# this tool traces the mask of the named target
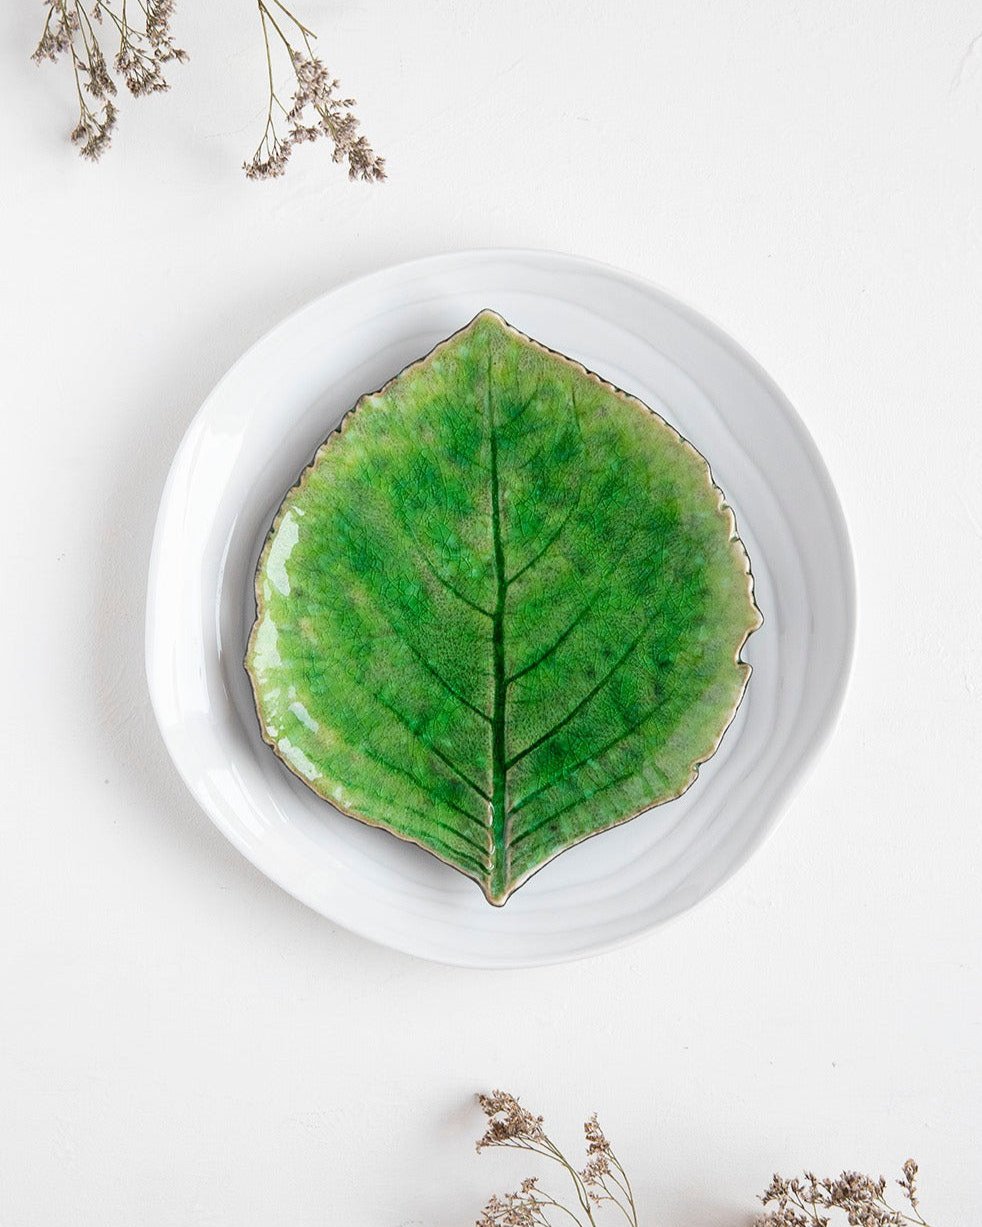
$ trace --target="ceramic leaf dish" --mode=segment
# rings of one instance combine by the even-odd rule
[[[343,813],[413,841],[477,882],[490,902],[500,904],[539,868],[568,847],[683,794],[716,748],[743,695],[750,671],[740,651],[759,621],[747,556],[706,460],[656,413],[568,359],[546,349],[487,311],[351,410],[286,496],[264,547],[256,577],[257,613],[246,658],[264,737],[291,771]]]

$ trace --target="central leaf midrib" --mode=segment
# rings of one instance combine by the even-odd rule
[[[491,807],[491,866],[489,880],[489,896],[496,901],[503,898],[508,884],[507,845],[506,756],[506,697],[505,620],[507,589],[501,522],[498,440],[492,392],[492,361],[488,356],[486,400],[490,455],[491,519],[495,589],[495,603],[492,616],[493,702],[491,725],[492,790]]]

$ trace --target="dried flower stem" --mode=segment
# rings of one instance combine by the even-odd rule
[[[47,14],[40,39],[32,57],[38,65],[45,60],[55,61],[66,56],[71,62],[79,108],[78,121],[71,133],[72,142],[79,145],[81,156],[96,161],[109,145],[117,119],[117,111],[112,99],[117,93],[116,85],[108,71],[102,50],[88,14],[78,0],[47,0]],[[91,105],[90,99],[102,105]]]
[[[333,144],[332,161],[347,163],[349,178],[376,181],[385,178],[384,159],[376,155],[365,137],[358,133],[359,122],[351,112],[356,100],[337,96],[339,81],[332,78],[313,50],[312,41],[317,36],[279,0],[256,0],[262,29],[267,62],[268,104],[263,135],[251,161],[243,165],[250,179],[267,179],[281,176],[296,145],[326,137]],[[287,53],[295,78],[294,94],[288,108],[276,90],[271,32],[275,35]],[[277,130],[277,116],[286,128],[285,135]],[[309,122],[305,117],[308,110],[312,112]]]
[[[479,1095],[479,1102],[489,1122],[487,1130],[477,1144],[478,1152],[490,1146],[524,1150],[558,1164],[565,1172],[573,1187],[575,1206],[571,1208],[540,1188],[536,1178],[525,1179],[517,1192],[490,1198],[476,1227],[552,1227],[555,1221],[549,1212],[557,1211],[580,1227],[599,1227],[598,1213],[606,1206],[616,1209],[630,1227],[639,1227],[632,1186],[594,1114],[584,1125],[588,1160],[582,1170],[577,1169],[545,1132],[542,1118],[525,1110],[516,1098],[501,1091],[495,1091],[490,1095]]]
[[[173,15],[173,0],[135,0],[142,19],[136,26],[127,17],[127,0],[120,0],[119,12],[106,0],[44,0],[47,12],[41,37],[32,57],[36,63],[67,57],[72,65],[79,106],[79,119],[70,136],[84,158],[97,161],[109,146],[119,115],[113,100],[118,92],[95,27],[108,17],[120,38],[112,66],[135,97],[168,90],[163,68],[169,61],[186,61],[186,53],[173,42],[169,24]]]

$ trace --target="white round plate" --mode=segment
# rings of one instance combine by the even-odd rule
[[[695,904],[733,874],[772,829],[784,804],[831,728],[847,679],[854,628],[853,569],[842,512],[822,461],[792,407],[755,362],[715,326],[640,278],[593,262],[553,253],[491,250],[439,256],[383,270],[328,293],[278,326],[241,358],[204,403],[180,446],[163,493],[151,558],[147,620],[147,671],[154,709],[171,756],[199,803],[232,843],[277,884],[331,920],[380,943],[432,959],[469,966],[504,967],[544,964],[597,953],[631,940]],[[295,779],[262,741],[242,659],[254,613],[253,576],[260,547],[282,498],[316,449],[362,392],[373,390],[484,309],[492,308],[524,333],[578,361],[657,410],[706,456],[731,505],[750,556],[765,626],[752,636],[744,655],[755,669],[744,700],[717,753],[685,796],[576,847],[546,866],[501,909],[489,907],[477,886],[413,845],[339,814]]]

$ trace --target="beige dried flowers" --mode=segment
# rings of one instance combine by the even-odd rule
[[[103,0],[85,4],[80,0],[42,0],[47,11],[41,37],[32,57],[37,63],[67,58],[71,64],[79,109],[79,119],[70,136],[84,158],[97,161],[109,145],[119,116],[114,101],[118,89],[113,73],[120,77],[133,96],[139,97],[169,89],[163,70],[169,62],[187,60],[186,52],[174,43],[170,27],[174,0],[132,0],[129,14],[126,0],[119,0],[119,5]],[[100,40],[106,26],[117,44],[110,71]],[[139,21],[131,20],[132,8],[139,9]]]
[[[570,1162],[545,1132],[543,1118],[528,1111],[510,1094],[498,1091],[477,1097],[488,1120],[487,1129],[476,1145],[479,1152],[487,1147],[506,1147],[531,1152],[559,1165],[572,1185],[573,1197],[566,1203],[542,1188],[537,1177],[524,1179],[516,1192],[490,1198],[476,1227],[560,1227],[572,1223],[584,1227],[599,1227],[622,1218],[632,1227],[639,1227],[632,1186],[594,1114],[584,1125],[587,1163],[580,1169]],[[844,1171],[838,1178],[821,1180],[809,1172],[801,1179],[787,1180],[777,1174],[760,1199],[768,1210],[755,1220],[755,1227],[831,1227],[834,1219],[851,1227],[930,1227],[920,1214],[917,1183],[918,1167],[912,1159],[905,1162],[898,1185],[906,1205],[900,1210],[887,1202],[887,1180]]]
[[[487,1147],[504,1147],[525,1150],[558,1164],[572,1186],[572,1200],[567,1203],[541,1188],[537,1177],[523,1180],[517,1192],[490,1198],[476,1227],[549,1227],[562,1221],[575,1223],[582,1227],[599,1227],[599,1215],[610,1210],[633,1227],[639,1227],[631,1184],[595,1116],[585,1122],[586,1162],[581,1169],[572,1164],[545,1132],[543,1118],[526,1111],[515,1097],[500,1091],[488,1095],[478,1095],[479,1102],[488,1120],[487,1130],[476,1145],[479,1152]]]
[[[920,1214],[917,1185],[918,1164],[910,1158],[902,1166],[903,1178],[896,1182],[907,1207],[900,1209],[887,1202],[888,1181],[883,1177],[874,1178],[855,1172],[844,1172],[836,1179],[819,1179],[811,1172],[805,1172],[803,1178],[787,1180],[776,1174],[761,1199],[764,1205],[774,1207],[756,1220],[755,1227],[829,1227],[833,1220],[827,1212],[835,1210],[838,1221],[847,1223],[851,1227],[930,1227]]]
[[[41,37],[32,57],[38,63],[66,59],[71,65],[80,114],[70,137],[83,157],[96,162],[109,146],[118,120],[117,79],[122,80],[134,98],[168,90],[165,70],[170,63],[187,61],[187,53],[174,42],[171,28],[175,0],[42,0],[46,13]],[[267,63],[268,101],[264,134],[252,159],[243,166],[249,179],[269,179],[282,175],[295,145],[324,138],[331,142],[333,161],[347,164],[349,178],[371,181],[385,178],[384,160],[374,153],[352,112],[355,100],[338,96],[339,85],[313,51],[314,33],[279,0],[256,0]],[[282,102],[275,84],[273,46],[282,44],[295,82],[289,106]],[[102,47],[107,35],[116,44],[110,63]]]
[[[339,81],[333,78],[313,50],[311,40],[316,36],[278,0],[257,0],[265,47],[268,72],[268,101],[265,130],[251,162],[243,164],[247,177],[254,179],[274,178],[283,174],[295,145],[327,137],[333,146],[333,162],[347,164],[349,178],[374,181],[385,179],[384,159],[376,155],[366,138],[358,132],[359,122],[351,112],[356,100],[338,97]],[[280,42],[289,59],[296,80],[290,107],[282,103],[275,86],[272,45]],[[302,46],[298,47],[288,33],[291,29]],[[285,130],[277,131],[277,117]]]

